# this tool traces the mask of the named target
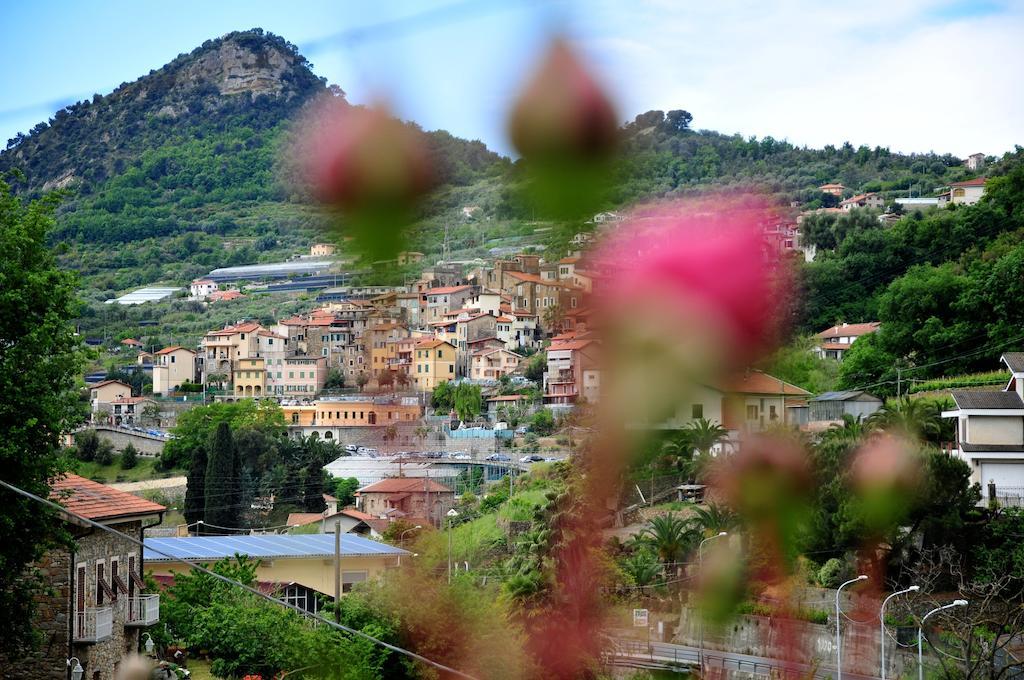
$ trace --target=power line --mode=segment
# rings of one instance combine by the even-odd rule
[[[240,582],[217,573],[201,565],[191,565],[192,569],[213,577],[229,585],[235,586],[276,605],[284,607],[336,629],[364,639],[372,643],[422,662],[443,671],[471,680],[478,680],[473,676],[430,659],[414,652],[381,640],[361,631],[308,612],[295,605],[278,599]],[[71,511],[56,503],[13,485],[0,479],[0,485],[19,495],[42,504],[65,515],[72,517],[88,525],[114,535],[147,551],[173,560],[177,557],[158,549],[147,546],[141,540]]]

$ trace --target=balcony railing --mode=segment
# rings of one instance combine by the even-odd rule
[[[76,612],[74,641],[81,643],[95,643],[111,638],[113,629],[113,607],[101,607],[99,608],[88,608],[83,611]]]
[[[160,604],[159,594],[147,594],[128,598],[128,606],[126,624],[128,626],[149,626],[159,622]]]

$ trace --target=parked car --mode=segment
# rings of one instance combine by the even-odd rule
[[[443,453],[438,451],[429,451],[422,454],[423,457],[431,459],[439,459],[443,457]]]
[[[519,461],[521,463],[527,463],[544,462],[545,458],[537,454],[531,454],[522,457]]]
[[[528,426],[520,426],[515,429],[514,433],[520,435],[525,435],[529,430]]]
[[[344,449],[349,452],[354,453],[358,452],[358,451],[360,447],[359,446],[350,444],[345,446]]]
[[[504,454],[495,453],[490,455],[485,458],[486,461],[503,462],[510,462],[511,458]]]
[[[461,452],[453,454],[452,458],[456,460],[472,460],[472,457],[467,453]]]

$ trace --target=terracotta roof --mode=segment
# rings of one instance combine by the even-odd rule
[[[834,188],[845,188],[844,185],[836,183],[828,183],[822,185],[818,187],[819,189]]]
[[[144,401],[150,401],[152,400],[142,396],[136,397],[124,397],[116,399],[111,402],[113,404],[136,404],[140,403]]]
[[[437,347],[444,344],[447,344],[453,347],[451,344],[444,340],[436,339],[430,338],[432,339],[424,339],[418,342],[416,346],[422,348],[429,349]]]
[[[491,341],[502,342],[497,337],[493,336],[488,336],[484,337],[480,337],[476,339],[467,341],[467,345],[471,345]]]
[[[54,480],[51,486],[50,498],[71,512],[96,521],[165,512],[166,508],[156,503],[71,473]]]
[[[548,347],[548,351],[579,350],[597,342],[591,339],[584,339],[578,340],[574,339],[560,342],[554,342]]]
[[[261,337],[268,337],[285,340],[287,339],[286,336],[281,335],[265,329],[261,329],[257,331],[257,335]]]
[[[286,523],[289,526],[301,526],[311,524],[324,518],[323,513],[291,513],[287,516]]]
[[[423,292],[426,295],[439,295],[449,294],[466,290],[472,287],[468,285],[461,285],[459,286],[455,286],[441,287],[429,289]]]
[[[825,341],[820,344],[821,349],[826,350],[839,351],[843,351],[848,350],[852,347],[852,343],[845,343],[833,342]]]
[[[443,492],[452,493],[451,489],[439,483],[424,477],[396,477],[384,479],[359,489],[357,493],[380,493],[399,494],[404,493]]]
[[[967,181],[951,183],[950,186],[957,186],[961,187],[970,186],[983,186],[986,184],[987,178],[975,178]]]
[[[176,345],[167,347],[166,347],[154,353],[157,355],[169,354],[176,351],[183,350],[193,354],[197,353],[193,350]]]
[[[244,296],[240,291],[234,290],[228,290],[226,291],[215,291],[208,296],[209,301],[229,301],[244,297]]]
[[[810,396],[810,392],[761,371],[753,370],[740,374],[719,383],[716,387],[722,391],[729,393],[752,394]]]
[[[514,320],[511,318],[503,315],[496,318],[496,322],[500,322],[505,323],[511,322]]]
[[[342,514],[356,519],[363,520],[367,520],[375,518],[371,515],[363,512],[353,508],[346,508],[341,510],[340,510],[338,514]]]
[[[244,322],[236,325],[230,325],[220,330],[207,333],[207,335],[225,336],[256,331],[262,327],[256,322]]]
[[[838,337],[853,336],[857,337],[877,331],[880,326],[880,322],[867,322],[865,323],[839,324],[818,333],[817,337],[824,339]]]
[[[192,285],[205,284],[216,284],[212,279],[204,278],[199,278],[201,279],[196,279],[192,281]]]
[[[843,201],[839,204],[842,205],[854,203],[858,203],[867,199],[867,198],[877,195],[872,192],[857,195]]]
[[[120,344],[124,345],[133,346],[142,346],[141,342],[133,338],[128,338],[121,341]]]
[[[558,261],[559,264],[574,264],[580,260],[580,258],[573,256],[563,258]]]
[[[102,387],[111,384],[118,384],[131,390],[131,386],[121,381],[113,379],[108,379],[95,384],[90,386],[90,389],[94,389]]]

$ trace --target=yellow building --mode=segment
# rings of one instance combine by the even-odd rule
[[[265,358],[245,358],[237,361],[232,376],[235,397],[263,397],[266,393],[266,375]]]
[[[149,538],[145,540],[144,561],[146,571],[165,583],[176,573],[188,572],[194,564],[206,564],[241,554],[259,561],[255,581],[280,585],[279,597],[308,611],[318,611],[318,596],[334,597],[334,534],[307,534],[302,535],[246,535]],[[402,556],[411,555],[407,551],[382,543],[350,534],[342,534],[341,541],[342,592],[349,592],[355,584],[379,578],[389,569],[398,566]]]
[[[282,405],[281,409],[288,426],[315,427],[365,427],[394,425],[416,422],[422,415],[422,409],[415,397],[401,398],[344,397],[336,399],[322,400],[311,404]]]
[[[433,391],[437,384],[453,380],[456,376],[455,370],[456,360],[456,347],[449,342],[436,339],[428,339],[417,344],[414,352],[413,361],[414,369],[412,373],[413,382],[417,390],[427,392]]]

